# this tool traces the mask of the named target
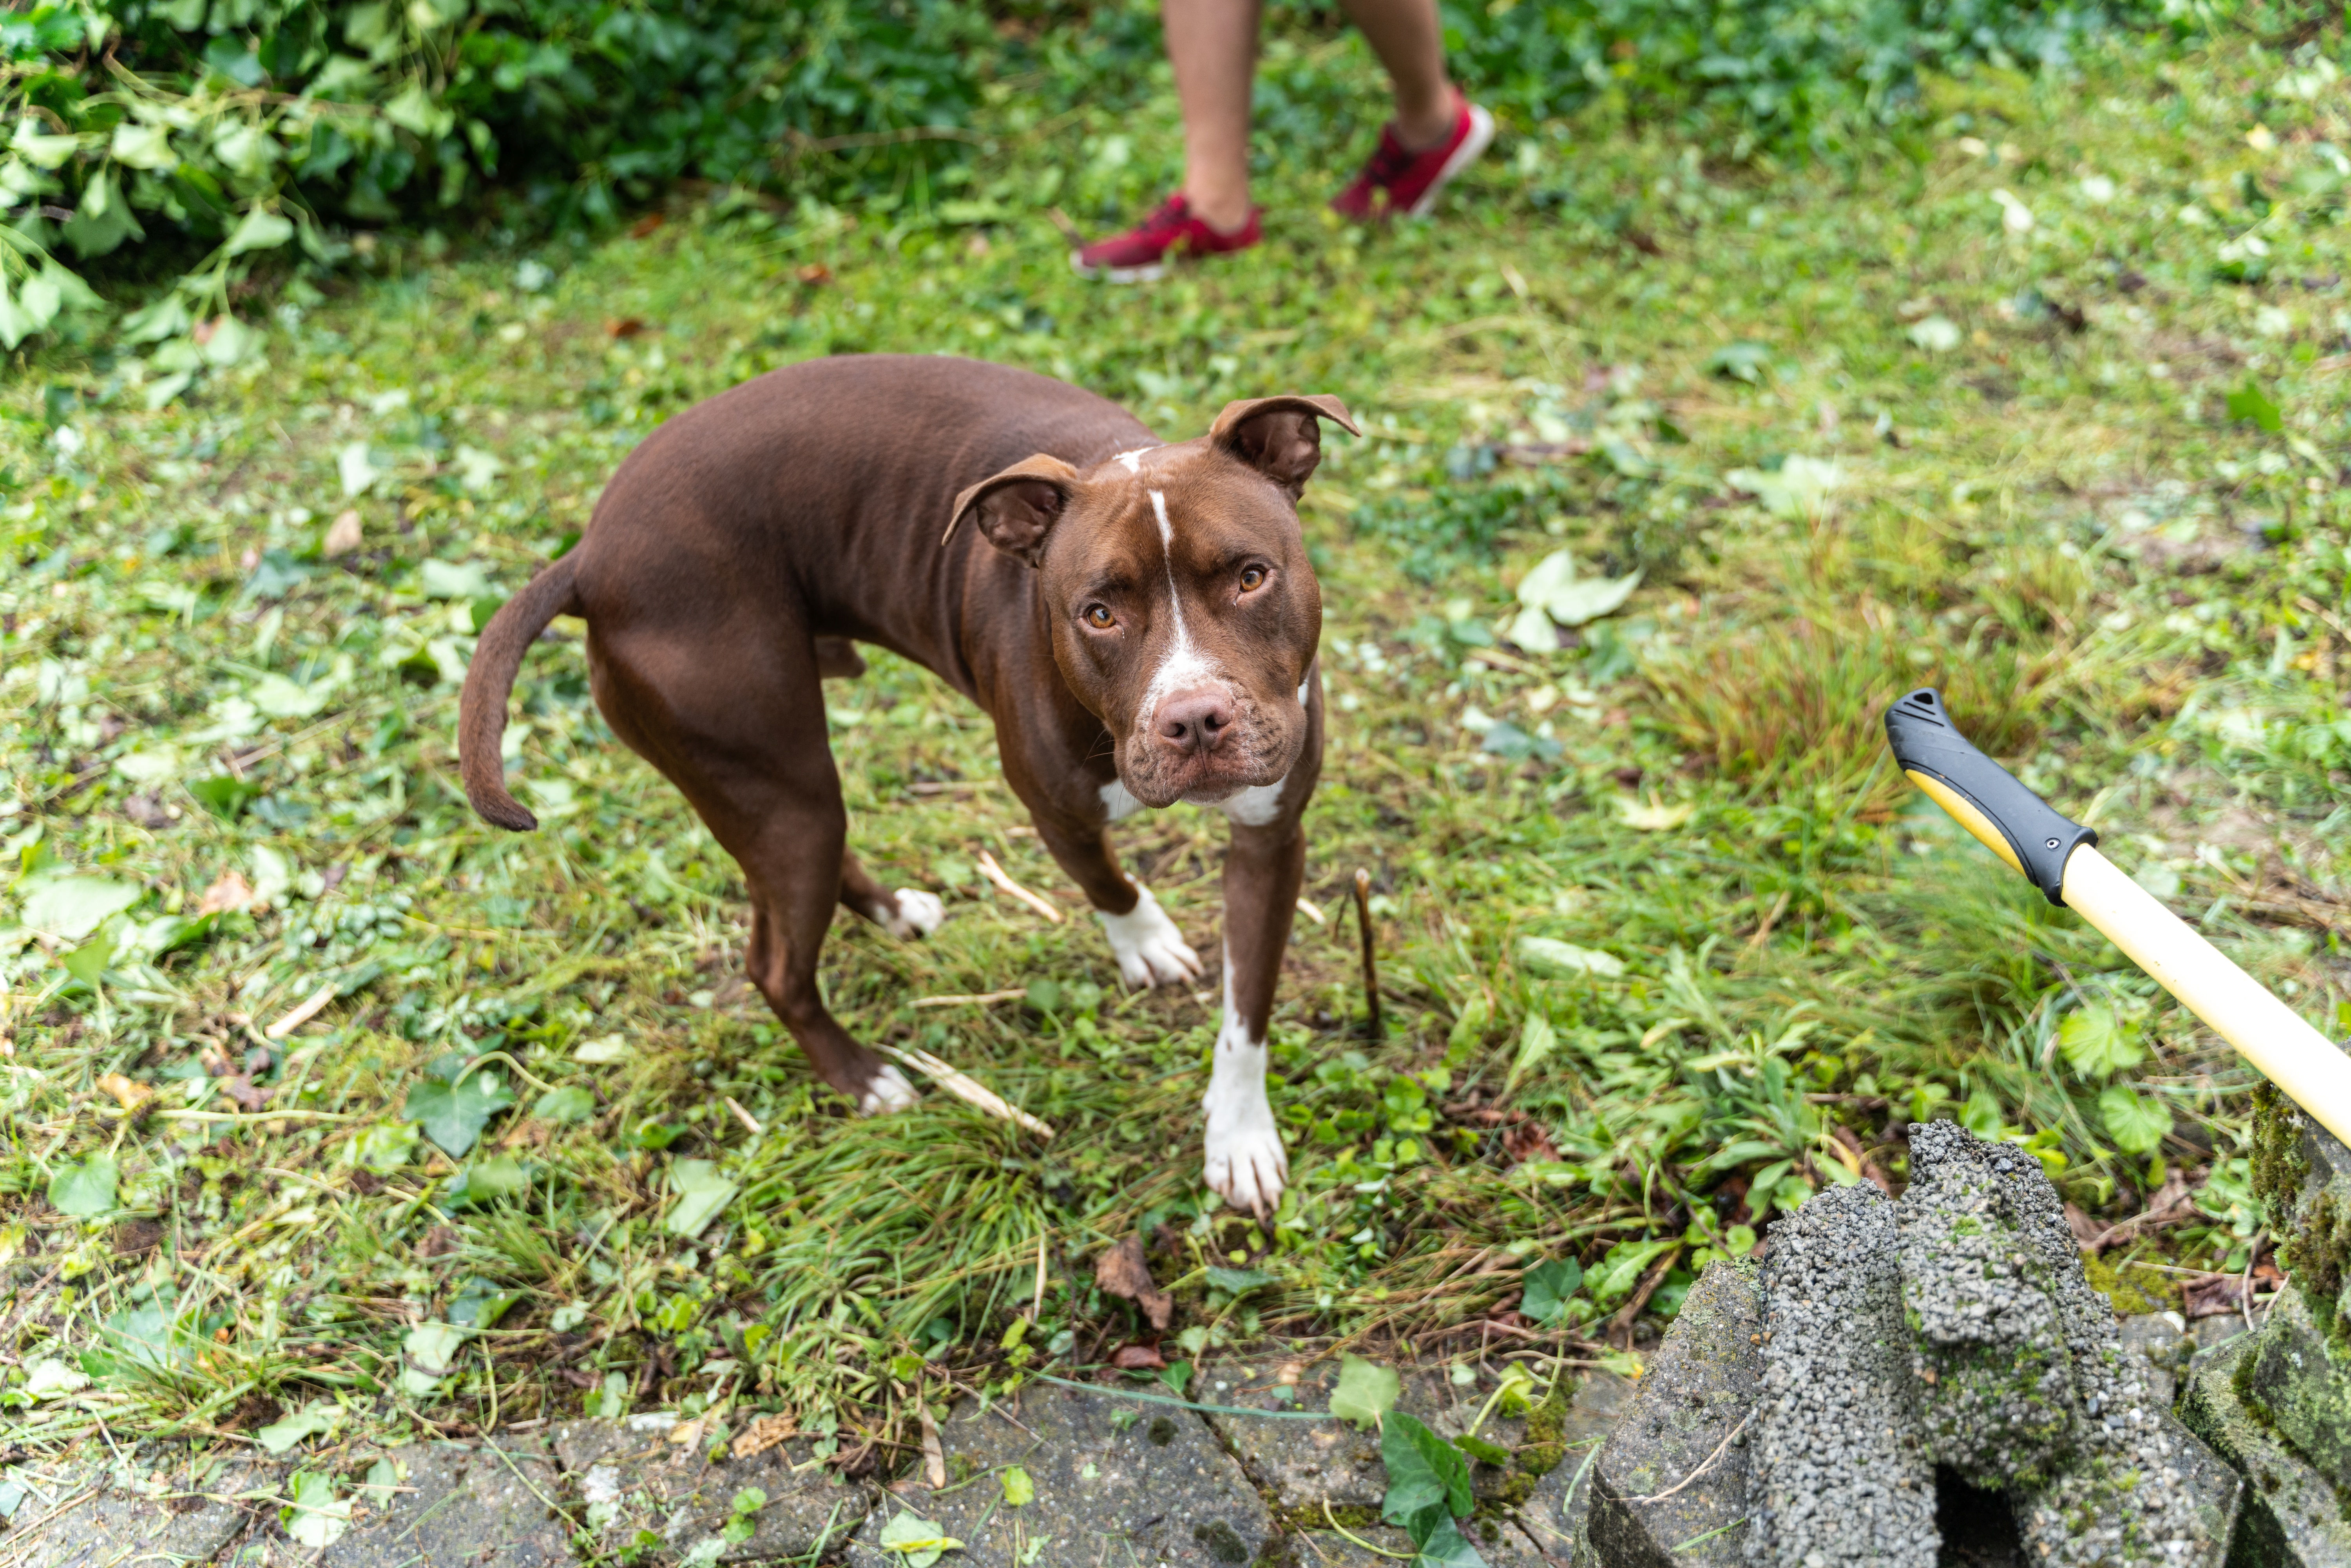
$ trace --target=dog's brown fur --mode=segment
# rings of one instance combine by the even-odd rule
[[[1196,441],[1165,446],[1123,410],[1092,394],[1018,370],[944,358],[881,356],[810,361],[747,382],[671,420],[622,463],[580,544],[509,600],[483,632],[463,695],[459,745],[467,795],[485,819],[519,831],[537,823],[507,790],[498,748],[510,689],[526,649],[556,615],[585,617],[593,694],[614,732],[676,784],[745,872],[754,909],[748,972],[828,1083],[863,1101],[883,1067],[829,1015],[815,987],[815,961],[835,902],[893,926],[903,909],[851,855],[819,680],[863,669],[852,643],[884,646],[931,669],[992,715],[1007,780],[1030,810],[1042,841],[1099,910],[1121,917],[1139,902],[1105,841],[1106,786],[1118,779],[1143,804],[1219,800],[1285,779],[1269,821],[1237,821],[1225,875],[1229,988],[1252,1038],[1261,1041],[1303,865],[1299,817],[1319,768],[1322,710],[1313,668],[1322,610],[1293,506],[1319,458],[1318,416],[1354,428],[1334,399],[1275,398],[1234,404]],[[1181,693],[1155,690],[1155,677],[1198,665],[1215,671]]]

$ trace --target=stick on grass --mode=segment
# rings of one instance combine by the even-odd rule
[[[1065,918],[1058,907],[1043,897],[1014,882],[1002,869],[988,852],[983,850],[977,855],[977,864],[982,874],[1001,891],[1028,904],[1051,923],[1061,924]]]

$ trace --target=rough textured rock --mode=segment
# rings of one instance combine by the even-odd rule
[[[966,1543],[956,1568],[1011,1568],[1040,1540],[1035,1564],[1090,1564],[1103,1560],[1180,1568],[1236,1568],[1254,1562],[1273,1534],[1273,1521],[1254,1487],[1200,1418],[1186,1410],[1142,1405],[1102,1395],[1035,1385],[1012,1410],[958,1406],[939,1430],[951,1485],[935,1494],[916,1484],[901,1496],[884,1496],[854,1539],[847,1561],[858,1568],[898,1568],[904,1559],[879,1547],[879,1533],[899,1511],[914,1511]],[[1016,1509],[1005,1502],[1001,1469],[1018,1463],[1034,1486],[1034,1500]]]
[[[2351,1499],[2351,1338],[2331,1333],[2297,1280],[2279,1294],[2261,1332],[2247,1340],[2241,1395],[2273,1424],[2279,1436],[2327,1481]]]
[[[2252,1176],[2255,1191],[2268,1207],[2273,1233],[2280,1239],[2280,1259],[2310,1305],[2332,1301],[2334,1311],[2313,1315],[2325,1335],[2338,1343],[2351,1341],[2351,1150],[2266,1082],[2256,1092]]]
[[[256,1522],[275,1520],[279,1500],[277,1467],[236,1461],[196,1473],[164,1471],[135,1479],[110,1474],[108,1469],[60,1470],[49,1484],[59,1503],[96,1485],[98,1492],[29,1532],[20,1528],[0,1533],[0,1557],[28,1568],[99,1568],[116,1562],[209,1562]],[[29,1500],[19,1519],[26,1521],[50,1511]]]
[[[2151,1403],[2168,1409],[2176,1403],[2179,1388],[2198,1347],[2195,1340],[2188,1333],[2185,1320],[2168,1312],[2136,1315],[2122,1320],[2117,1328],[2118,1338],[2126,1349],[2144,1356]]]
[[[386,1511],[359,1522],[318,1559],[314,1568],[390,1568],[402,1563],[458,1564],[477,1568],[571,1568],[567,1526],[549,1504],[561,1496],[555,1463],[541,1451],[517,1439],[475,1447],[423,1443],[389,1450],[386,1456],[401,1468],[402,1487]]]
[[[716,1561],[733,1563],[805,1555],[828,1542],[838,1544],[852,1534],[871,1509],[874,1491],[820,1465],[796,1476],[791,1469],[810,1458],[810,1439],[793,1439],[748,1458],[710,1462],[695,1446],[667,1444],[661,1434],[634,1431],[620,1421],[582,1420],[561,1424],[551,1437],[563,1466],[565,1485],[603,1542],[615,1548],[631,1543],[640,1529],[653,1531],[679,1555],[705,1539],[719,1536],[730,1519],[733,1499],[747,1487],[763,1490],[768,1500],[753,1517],[754,1532],[747,1541],[725,1546]]]
[[[1745,1427],[1761,1379],[1761,1305],[1753,1264],[1717,1261],[1708,1267],[1686,1299],[1673,1331],[1651,1358],[1632,1408],[1593,1466],[1592,1505],[1577,1561],[1608,1568],[1687,1568],[1743,1562],[1750,1510],[1750,1446]]]
[[[2243,1404],[2236,1385],[2241,1363],[2255,1352],[2254,1341],[2241,1337],[2199,1356],[2182,1390],[2181,1415],[2186,1424],[2247,1479],[2243,1511],[2229,1568],[2351,1568],[2351,1523],[2345,1521],[2342,1500],[2321,1475],[2280,1441],[2274,1428]]]
[[[1977,1298],[1991,1312],[2032,1286],[2051,1303],[2074,1397],[2068,1427],[2056,1444],[2032,1449],[2031,1471],[2047,1475],[2047,1484],[2011,1490],[2020,1532],[2030,1557],[2048,1568],[2147,1563],[2176,1568],[2221,1563],[2233,1526],[2240,1489],[2153,1400],[2142,1359],[2124,1350],[2109,1302],[2087,1283],[2057,1193],[2034,1159],[2007,1145],[1980,1140],[1951,1123],[1911,1127],[1911,1186],[1904,1199],[1906,1272],[1914,1266],[1908,1211],[1949,1197],[1958,1212],[2001,1220],[2004,1251],[1976,1247],[1974,1236],[1953,1226],[1944,1232],[1984,1269],[1988,1284]],[[2035,1356],[2019,1355],[2017,1381],[2003,1394],[1997,1387],[1998,1362],[1980,1359],[1971,1365],[1987,1415],[2030,1435],[2033,1404],[2053,1387]],[[1970,1432],[1949,1435],[1968,1465],[1980,1464],[1986,1451]],[[1955,1463],[1942,1449],[1948,1435],[1929,1416],[1938,1461]],[[1921,1296],[1906,1279],[1906,1305],[1923,1319]],[[1921,1344],[1933,1344],[1938,1331],[1922,1323]],[[1998,1484],[1997,1471],[1973,1479]]]
[[[2071,1254],[2053,1270],[2024,1234],[2025,1218],[2012,1198],[2011,1178],[2024,1165],[2040,1176],[2038,1163],[2018,1150],[1936,1136],[1943,1125],[1914,1133],[1912,1182],[1899,1207],[1902,1294],[1916,1333],[1914,1361],[1921,1410],[1936,1459],[1978,1488],[2043,1485],[2069,1451],[2078,1412],[2073,1364],[2060,1318],[2055,1279]]]
[[[1748,1559],[1779,1568],[1821,1568],[1833,1563],[1866,1563],[1881,1568],[1934,1568],[1938,1555],[1934,1467],[1917,1416],[1901,1262],[1908,1259],[1909,1233],[1897,1247],[1895,1205],[1872,1185],[1862,1183],[1821,1194],[1774,1227],[1761,1274],[1765,1300],[1762,1388],[1756,1406],[1755,1456],[1759,1511]]]

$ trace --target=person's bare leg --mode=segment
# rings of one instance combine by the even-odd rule
[[[1348,15],[1370,44],[1392,79],[1398,138],[1408,150],[1419,151],[1444,142],[1454,131],[1457,110],[1454,89],[1447,76],[1436,0],[1343,0]],[[1171,10],[1183,0],[1166,0]]]
[[[1249,148],[1253,78],[1259,19],[1259,0],[1162,0],[1165,36],[1176,82],[1185,130],[1186,168],[1183,190],[1193,213],[1217,230],[1228,233],[1244,227],[1249,216]]]

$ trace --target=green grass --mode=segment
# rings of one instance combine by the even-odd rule
[[[136,901],[91,935],[0,931],[7,1054],[0,1057],[0,1391],[16,1438],[241,1432],[319,1399],[348,1406],[347,1433],[463,1432],[590,1408],[784,1409],[854,1457],[893,1423],[917,1354],[971,1388],[1119,1343],[1130,1320],[1091,1285],[1099,1249],[1141,1225],[1179,1291],[1185,1355],[1270,1334],[1452,1355],[1518,1295],[1518,1262],[1577,1258],[1576,1338],[1599,1343],[1650,1279],[1648,1322],[1671,1314],[1695,1269],[1824,1182],[1904,1173],[1900,1123],[1942,1113],[2033,1147],[2085,1213],[2119,1220],[2178,1171],[2199,1209],[2132,1258],[2239,1270],[2262,1223],[2245,1187],[2246,1070],[2092,933],[2002,870],[1879,767],[1876,712],[1912,683],[1938,678],[1973,729],[2305,1014],[2339,1029],[2346,506],[2336,482],[2346,401],[2340,115],[2278,90],[2296,64],[2237,41],[2173,62],[2120,57],[2026,91],[1951,85],[1928,160],[1767,176],[1600,119],[1514,130],[1433,225],[1362,235],[1320,217],[1378,101],[1359,47],[1279,39],[1332,84],[1340,142],[1269,172],[1270,243],[1146,290],[1080,285],[1045,206],[1104,222],[1164,183],[1178,152],[1171,96],[1040,126],[999,100],[975,208],[763,211],[681,201],[644,236],[535,251],[378,249],[346,289],[279,306],[266,358],[150,411],[137,360],[25,363],[5,392],[0,733],[12,921],[98,878]],[[1210,1206],[1198,1184],[1196,1107],[1216,1020],[1209,993],[1125,996],[1091,920],[1049,926],[976,876],[979,851],[1080,913],[999,780],[984,721],[933,678],[890,658],[828,693],[858,852],[878,874],[944,892],[952,918],[921,946],[839,921],[823,983],[852,1030],[943,1055],[1061,1129],[1043,1147],[935,1091],[901,1118],[855,1123],[812,1079],[742,978],[739,877],[673,791],[610,737],[587,696],[576,628],[529,656],[509,735],[541,832],[503,836],[469,816],[454,780],[455,693],[476,621],[584,524],[604,475],[662,417],[756,372],[827,350],[946,350],[1019,363],[1099,389],[1181,438],[1236,395],[1335,392],[1368,433],[1333,440],[1305,510],[1324,586],[1332,749],[1311,821],[1309,897],[1275,1022],[1276,1110],[1290,1124],[1295,1181],[1270,1240]],[[1553,549],[1646,581],[1568,651],[1496,648],[1521,575]],[[1197,944],[1214,936],[1220,826],[1183,808],[1125,824],[1119,844]],[[1391,1031],[1367,1040],[1344,891],[1358,866],[1373,873]],[[1519,957],[1529,936],[1607,951],[1621,977],[1544,978]],[[410,1096],[490,1112],[462,1155],[417,1138]],[[695,1238],[665,1229],[678,1193],[716,1177],[739,1191]],[[261,1031],[325,985],[337,998],[277,1042]],[[266,904],[197,917],[232,873]],[[357,554],[319,553],[347,504],[365,530]],[[1795,457],[1836,465],[1834,487],[1789,493]],[[1204,1272],[1219,1264],[1272,1275],[1235,1300]],[[1026,1000],[918,1009],[916,998],[1008,989]],[[421,1323],[471,1330],[444,1364]],[[1513,448],[1592,449],[1525,466]],[[2011,235],[1997,189],[2034,214]]]

